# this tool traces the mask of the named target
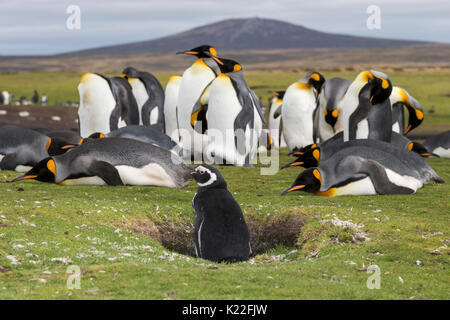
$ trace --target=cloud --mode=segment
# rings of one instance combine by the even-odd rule
[[[100,0],[96,1],[86,0],[41,0],[33,1],[18,0],[0,2],[0,11],[2,15],[0,22],[0,34],[3,44],[0,48],[0,54],[50,54],[95,47],[157,38],[228,18],[259,17],[279,19],[321,31],[367,36],[412,39],[445,42],[450,42],[450,21],[447,15],[450,10],[450,2],[443,0],[428,1],[410,0],[390,1],[386,0],[370,1],[351,0],[339,1],[330,0],[312,1],[286,0],[282,1],[262,0],[252,0],[248,1],[236,0],[221,1],[211,0],[182,0],[152,1],[140,0],[122,1]],[[71,4],[78,4],[81,9],[81,30],[68,31],[66,27],[67,14],[65,9]],[[381,30],[367,30],[366,25],[367,14],[365,9],[372,4],[378,5],[381,10]]]

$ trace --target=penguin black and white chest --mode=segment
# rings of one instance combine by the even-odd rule
[[[137,125],[132,125],[123,127],[105,134],[99,133],[95,133],[88,138],[103,138],[118,137],[132,139],[156,145],[167,150],[170,150],[178,154],[180,150],[179,150],[178,146],[169,136],[162,132],[152,127]]]
[[[179,86],[177,104],[177,118],[180,138],[180,145],[185,151],[184,159],[190,159],[193,157],[201,159],[203,151],[203,145],[207,143],[207,137],[193,130],[190,124],[190,118],[193,107],[207,85],[216,77],[218,68],[217,64],[222,62],[216,58],[217,52],[214,47],[207,45],[204,45],[178,53],[181,54],[192,55],[198,58],[189,68],[184,71]]]
[[[202,165],[197,167],[193,173],[193,176],[198,185],[198,189],[192,201],[192,204],[195,216],[195,227],[194,238],[196,253],[198,257],[217,262],[235,262],[248,260],[251,253],[250,242],[250,234],[241,209],[239,205],[228,190],[226,182],[217,169],[208,165]]]
[[[169,79],[165,89],[164,111],[165,129],[166,134],[170,136],[172,140],[178,143],[180,139],[178,128],[177,111],[177,104],[179,91],[181,80],[181,76],[171,76]]]
[[[140,120],[139,124],[143,124],[145,126],[152,126],[156,127],[163,132],[165,131],[164,113],[163,109],[164,105],[164,91],[159,81],[153,74],[137,70],[132,67],[127,67],[122,72],[122,77],[126,78],[130,84],[133,90],[132,91],[137,103],[140,116]]]
[[[424,146],[431,152],[443,158],[450,158],[450,130],[433,136],[429,138],[424,142]]]
[[[65,154],[44,159],[36,165],[23,176],[16,178],[15,181],[26,179],[36,179],[41,181],[72,185],[146,185],[181,188],[191,179],[192,168],[182,162],[180,157],[167,150],[154,145],[131,139],[113,137],[101,139],[90,139]]]
[[[281,115],[283,123],[283,134],[290,152],[296,150],[313,143],[313,117],[317,104],[318,96],[325,81],[324,77],[319,72],[309,72],[306,76],[289,86],[286,91],[283,100]]]
[[[404,89],[396,86],[394,86],[391,93],[390,98],[390,102],[392,109],[392,131],[402,134],[406,134],[421,124],[424,118],[423,110],[419,102],[413,97]],[[406,107],[408,111],[409,115],[408,122],[407,126],[405,127],[404,107]]]
[[[270,107],[268,124],[269,130],[269,134],[273,140],[272,148],[277,149],[281,147],[286,147],[286,143],[281,130],[282,126],[281,125],[281,108],[285,91],[277,91],[273,93],[273,97],[271,101]],[[276,112],[279,116],[275,117]]]
[[[341,78],[331,78],[324,82],[319,98],[318,106],[314,115],[314,142],[322,142],[327,140],[339,132],[343,130],[342,121],[342,115],[343,99],[350,84],[348,80]]]
[[[343,113],[344,141],[356,139],[376,139],[390,142],[392,129],[392,112],[389,97],[392,91],[392,85],[388,76],[380,72],[371,70],[362,72],[359,74],[349,87],[344,97],[343,106]]]
[[[233,60],[219,58],[222,63],[220,67],[222,73],[208,86],[192,110],[191,125],[195,128],[199,113],[206,110],[206,120],[208,128],[208,144],[204,151],[205,158],[217,164],[230,164],[239,166],[248,165],[257,153],[258,141],[262,133],[262,125],[265,121],[259,99],[256,95],[248,86],[245,80],[241,65]]]
[[[11,125],[0,126],[0,170],[13,170],[21,172],[27,171],[41,160],[51,155],[59,155],[76,146],[71,144],[60,138],[52,138],[37,131],[26,129]]]
[[[82,137],[87,137],[93,133],[98,132],[109,132],[125,125],[139,124],[139,113],[136,100],[133,95],[131,87],[127,80],[120,77],[113,77],[109,78],[99,74],[85,73],[81,78],[78,88],[80,99],[80,105],[78,111],[79,130]]]

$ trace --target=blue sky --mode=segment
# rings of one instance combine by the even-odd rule
[[[279,1],[259,0],[221,0],[168,0],[164,1],[142,0],[119,1],[103,0],[0,0],[0,55],[51,54],[107,45],[153,39],[183,31],[187,29],[229,18],[257,17],[278,19],[322,31],[366,36],[434,41],[450,43],[450,1],[444,0],[419,1],[415,0],[380,1],[350,0],[335,1],[329,0],[316,1],[286,0]],[[69,16],[65,11],[70,4],[78,5],[81,10],[81,30],[67,30],[66,21]],[[369,5],[377,5],[381,10],[381,30],[369,30],[366,26],[367,15],[366,10]]]

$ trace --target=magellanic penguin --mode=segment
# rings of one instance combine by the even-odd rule
[[[281,110],[281,115],[283,123],[283,134],[290,152],[313,143],[313,115],[317,105],[318,99],[322,86],[325,81],[324,77],[319,72],[309,72],[308,74],[288,87],[285,93]]]
[[[80,99],[80,105],[78,111],[79,132],[82,137],[87,137],[93,133],[98,132],[109,132],[125,125],[139,124],[139,113],[136,100],[133,95],[131,86],[125,78],[117,77],[113,77],[109,78],[99,74],[89,73],[85,73],[81,78],[78,88]]]
[[[15,170],[21,172],[26,171],[43,159],[49,156],[61,154],[76,146],[75,144],[71,144],[60,138],[51,138],[48,136],[33,130],[25,129],[12,125],[0,126],[0,170]]]
[[[357,139],[344,142],[343,139],[343,132],[341,132],[321,144],[314,144],[292,154],[297,157],[297,159],[280,167],[283,169],[289,167],[300,166],[306,168],[315,167],[341,149],[350,146],[367,146],[375,148],[387,149],[394,153],[407,150],[414,152],[422,157],[437,156],[426,149],[425,145],[418,143],[410,140],[401,134],[392,131],[392,136],[391,141],[388,145],[383,141],[371,139]]]
[[[194,105],[202,93],[204,89],[216,76],[219,71],[218,64],[221,64],[220,60],[216,58],[217,52],[214,47],[207,45],[203,45],[192,49],[176,53],[181,54],[192,55],[198,58],[189,68],[184,71],[180,84],[177,103],[177,111],[178,127],[180,131],[180,144],[186,153],[182,156],[186,159],[201,159],[203,151],[203,146],[207,143],[207,139],[206,135],[200,134],[192,129],[190,124],[190,120],[192,109]]]
[[[397,133],[406,134],[421,124],[424,118],[423,110],[418,101],[408,93],[405,89],[395,86],[394,86],[391,93],[390,97],[390,101],[392,109],[392,130]],[[406,107],[409,113],[408,124],[405,129],[405,124],[404,107]]]
[[[389,99],[392,89],[392,85],[389,78],[386,74],[376,71],[364,71],[359,74],[349,87],[344,97],[343,104],[343,115],[344,141],[356,139],[376,139],[390,142],[392,129],[392,113]]]
[[[343,131],[342,118],[343,99],[350,84],[348,80],[341,78],[332,78],[325,81],[322,87],[321,94],[320,92],[318,106],[314,115],[314,142],[322,142],[327,140],[339,132]]]
[[[270,106],[269,117],[268,123],[269,133],[271,137],[273,142],[272,144],[272,148],[277,149],[287,146],[284,137],[282,133],[282,125],[281,116],[276,117],[274,116],[277,111],[280,115],[281,109],[282,104],[285,91],[274,91]]]
[[[199,165],[192,174],[198,185],[197,191],[192,201],[192,204],[195,216],[195,221],[194,225],[195,229],[194,238],[196,255],[201,258],[217,262],[235,262],[248,260],[251,253],[250,242],[250,234],[241,209],[239,205],[228,190],[226,182],[217,169],[208,165]]]
[[[313,193],[324,196],[353,195],[398,194],[408,194],[413,193],[431,180],[440,183],[444,182],[426,162],[423,158],[416,154],[408,151],[394,154],[382,149],[365,146],[353,146],[340,150],[326,160],[320,163],[319,167],[306,169],[298,176],[293,185],[283,191],[281,195],[297,190]],[[367,139],[373,143],[389,144],[382,141]],[[406,157],[403,155],[407,152]]]
[[[180,139],[178,128],[177,109],[177,105],[179,90],[181,82],[182,76],[171,76],[169,79],[165,89],[164,111],[165,127],[165,133],[170,136],[172,140],[178,143]]]
[[[180,156],[181,150],[182,149],[178,147],[177,143],[172,140],[169,136],[164,133],[153,127],[144,126],[136,125],[131,125],[110,132],[105,134],[101,133],[95,133],[88,137],[89,139],[96,138],[103,138],[118,137],[132,139],[156,145],[163,148],[174,152]],[[84,142],[84,138],[78,143],[80,144]]]
[[[139,71],[132,67],[127,67],[122,72],[121,76],[127,79],[133,89],[132,91],[137,103],[138,109],[140,116],[140,120],[139,124],[146,126],[152,126],[159,129],[160,131],[165,132],[164,109],[163,111],[164,103],[164,91],[158,79],[152,74],[147,72]]]
[[[424,143],[424,145],[430,152],[443,158],[450,158],[450,130],[433,136],[427,139]]]
[[[249,166],[257,151],[258,143],[262,133],[262,125],[265,121],[259,99],[256,95],[248,86],[245,80],[242,67],[239,63],[233,60],[218,58],[224,63],[219,66],[222,73],[206,88],[192,110],[191,125],[197,129],[196,124],[201,113],[206,112],[206,120],[208,131],[208,144],[204,152],[206,159],[217,164],[230,164],[240,166]]]
[[[12,180],[17,181],[28,179],[35,179],[40,181],[71,185],[145,185],[180,188],[186,185],[191,177],[193,168],[183,163],[181,158],[169,151],[158,146],[131,139],[114,137],[101,139],[89,139],[78,147],[62,155],[46,158],[40,162],[24,175]]]

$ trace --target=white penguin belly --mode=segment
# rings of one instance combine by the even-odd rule
[[[367,177],[360,180],[352,182],[346,185],[336,188],[336,191],[335,195],[375,195],[377,194],[370,177]]]
[[[136,78],[132,78],[128,80],[132,88],[132,91],[137,103],[139,112],[140,122],[138,122],[142,125],[143,124],[142,117],[141,113],[142,107],[149,97],[144,84],[143,85],[142,81]]]
[[[210,96],[207,114],[208,130],[208,144],[206,151],[208,158],[213,152],[216,159],[225,160],[229,163],[239,165],[243,165],[245,161],[245,153],[239,154],[236,149],[235,143],[234,122],[242,107],[238,99],[233,86],[229,78],[224,76],[220,76],[214,80],[210,90]],[[246,134],[249,132],[246,129]]]
[[[131,166],[121,165],[115,167],[118,171],[121,179],[124,184],[129,185],[148,185],[168,187],[174,188],[177,186],[172,179],[163,168],[159,165],[155,163],[151,163],[141,168],[136,168]]]
[[[159,114],[159,110],[158,107],[154,107],[150,114],[150,124],[153,125],[157,123]]]
[[[392,126],[392,131],[397,133],[401,134],[400,131],[400,126],[398,122],[395,122]]]
[[[446,149],[442,147],[438,147],[433,150],[432,153],[434,153],[438,155],[443,158],[450,158],[450,149]]]
[[[289,87],[286,92],[283,101],[282,113],[283,125],[283,134],[287,143],[289,150],[293,150],[295,147],[300,148],[313,143],[313,114],[316,104],[314,94],[311,90],[301,89],[296,88],[297,85],[295,83]]]
[[[94,176],[90,177],[85,177],[73,179],[69,179],[65,180],[60,183],[62,185],[84,185],[97,186],[101,186],[106,185],[105,181],[99,177],[97,176]]]
[[[280,128],[281,116],[277,117],[279,118],[274,118],[274,114],[276,110],[281,106],[275,102],[273,102],[270,110],[269,117],[269,122],[268,126],[269,130],[269,134],[273,141],[272,144],[272,148],[275,149],[279,149],[280,147]]]
[[[394,184],[398,186],[405,187],[411,189],[415,191],[423,187],[423,183],[419,180],[413,177],[404,175],[401,175],[389,169],[385,168],[385,170],[389,180]]]
[[[20,173],[27,172],[33,168],[31,166],[19,165],[17,167],[16,165],[15,171],[18,172],[22,172]]]
[[[196,62],[184,72],[180,85],[177,105],[178,117],[177,115],[181,139],[180,143],[182,148],[188,151],[194,151],[197,155],[202,154],[204,142],[206,144],[207,139],[206,135],[202,135],[193,130],[190,123],[191,115],[194,104],[200,96],[204,89],[215,77],[214,72],[202,62]],[[194,140],[196,143],[194,146]]]
[[[360,121],[357,125],[356,139],[368,139],[369,135],[369,128],[367,119]]]
[[[177,102],[179,90],[181,79],[181,77],[177,76],[173,76],[169,81],[166,87],[165,91],[164,110],[164,114],[166,134],[170,136],[174,142],[179,142],[179,137],[178,131],[177,116]]]
[[[106,133],[110,132],[110,119],[111,113],[116,105],[116,102],[109,86],[106,80],[96,75],[90,74],[84,76],[78,87],[78,89],[80,96],[80,105],[78,111],[80,131],[80,135],[83,137],[87,137],[93,133],[98,132]]]

